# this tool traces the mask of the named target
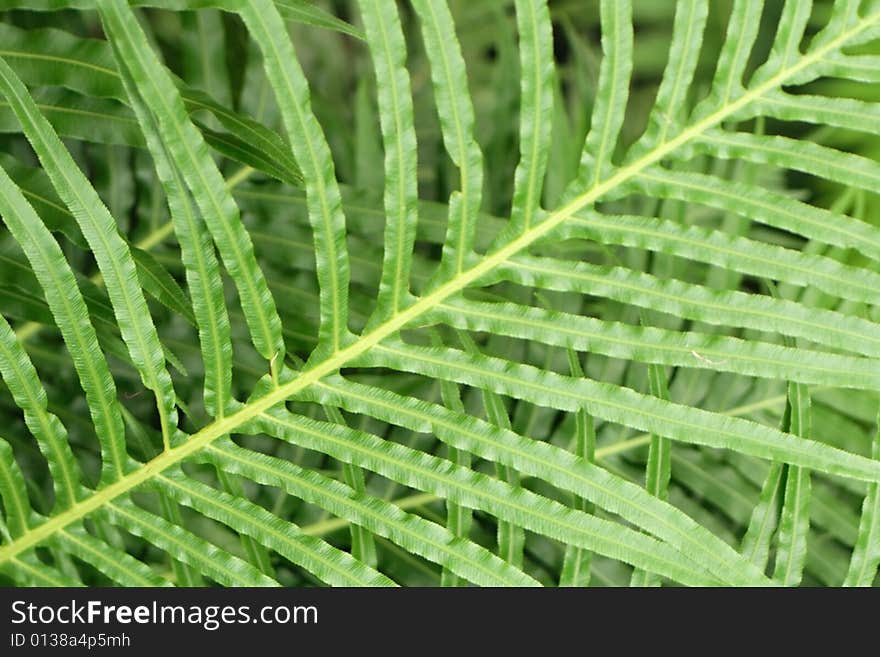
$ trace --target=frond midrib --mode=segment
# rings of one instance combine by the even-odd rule
[[[771,91],[781,87],[787,79],[821,60],[827,54],[840,48],[849,40],[880,21],[880,10],[863,18],[855,25],[741,96],[717,109],[669,140],[660,144],[634,161],[617,169],[614,174],[577,196],[560,208],[548,214],[544,220],[486,256],[469,269],[461,272],[343,348],[302,372],[290,382],[277,386],[264,396],[246,403],[237,411],[204,427],[181,445],[169,449],[115,482],[99,490],[8,544],[0,547],[0,565],[51,537],[56,532],[110,503],[114,499],[151,480],[164,470],[183,461],[223,436],[231,434],[275,405],[283,402],[327,376],[334,373],[449,297],[464,289],[543,237],[584,208],[621,186],[644,170],[660,161],[690,141]]]

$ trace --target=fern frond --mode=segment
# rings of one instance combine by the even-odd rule
[[[875,84],[880,7],[871,1],[784,2],[776,26],[765,34],[765,2],[737,0],[716,16],[706,0],[682,0],[644,16],[629,0],[573,8],[560,18],[547,0],[514,0],[515,12],[487,11],[499,30],[468,30],[469,13],[454,3],[412,0],[405,14],[394,0],[357,0],[357,27],[302,1],[22,0],[3,5],[24,11],[87,10],[68,31],[33,27],[13,14],[0,30],[0,274],[0,411],[8,421],[0,445],[0,580],[21,585],[301,585],[384,586],[415,583],[533,586],[539,584],[872,585],[880,560],[879,463],[875,433],[880,351],[876,146],[880,108],[868,87]],[[231,29],[218,12],[232,12],[253,56],[204,66],[193,38],[133,7],[189,10],[182,24]],[[657,19],[671,36],[665,63],[639,47]],[[583,33],[601,33],[601,54],[585,47]],[[720,20],[723,37],[716,58],[707,43]],[[328,39],[345,48],[315,48],[314,26]],[[105,40],[81,38],[100,26]],[[222,53],[223,33],[209,51]]]

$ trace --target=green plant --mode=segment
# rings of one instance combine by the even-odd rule
[[[116,0],[8,0],[0,37],[0,214],[4,221],[1,302],[0,361],[4,439],[0,440],[1,572],[13,584],[301,584],[658,585],[873,584],[880,559],[880,444],[874,430],[880,374],[878,205],[880,3],[873,1],[595,2],[468,2],[357,0],[355,27],[305,1],[145,0],[137,11]],[[79,9],[60,32],[44,9]],[[601,15],[601,58],[587,36]],[[312,97],[285,21],[312,78]]]

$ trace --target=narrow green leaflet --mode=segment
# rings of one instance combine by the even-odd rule
[[[524,531],[513,523],[505,522],[499,522],[497,531],[498,553],[506,561],[522,569],[525,538]],[[490,424],[500,428],[509,430],[511,426],[510,419],[503,399],[492,391],[483,389],[481,393],[482,403],[486,418]],[[520,478],[516,471],[502,464],[496,464],[496,476],[501,480],[515,487],[520,486]],[[470,336],[464,332],[459,332],[459,338],[468,353],[476,355],[481,354],[479,348]]]
[[[25,422],[39,443],[42,452],[48,463],[54,484],[57,505],[61,510],[70,507],[78,499],[79,477],[78,466],[68,443],[67,431],[57,416],[49,412],[46,392],[30,359],[18,341],[11,327],[5,319],[0,315],[0,373],[16,403],[24,411]]]
[[[242,4],[241,15],[263,53],[265,69],[279,104],[290,144],[302,171],[307,193],[310,220],[312,224],[321,302],[320,344],[332,353],[340,350],[349,341],[348,312],[349,261],[346,244],[345,218],[331,154],[322,129],[311,109],[309,87],[280,16],[269,0],[258,0]]]
[[[3,502],[5,525],[8,535],[3,537],[5,542],[19,537],[27,531],[32,513],[24,476],[14,456],[12,448],[6,439],[0,437],[0,498]]]
[[[754,508],[741,544],[741,552],[762,570],[766,570],[769,559],[772,540],[778,525],[784,491],[784,480],[783,476],[786,466],[781,463],[772,463],[763,484],[758,504]]]
[[[357,559],[375,567],[378,562],[378,557],[375,542],[371,534],[364,528],[358,525],[351,525],[351,538],[352,542],[351,553]],[[363,470],[349,463],[344,463],[342,467],[343,481],[357,492],[362,493],[366,492],[366,480]],[[339,409],[331,406],[322,407],[329,421],[344,426],[348,425]]]
[[[194,210],[184,182],[162,143],[156,122],[144,106],[131,77],[123,70],[122,79],[145,136],[148,147],[153,157],[157,174],[165,192],[176,235],[181,251],[181,259],[186,269],[186,277],[192,299],[192,311],[199,330],[199,338],[205,375],[204,402],[206,411],[213,416],[221,416],[231,409],[232,350],[229,320],[224,298],[222,279],[210,235],[204,223]]]
[[[176,430],[176,397],[165,363],[164,354],[141,289],[136,283],[137,275],[128,247],[120,236],[114,219],[47,121],[40,113],[24,86],[4,61],[0,60],[0,92],[9,100],[28,138],[59,194],[74,215],[96,258],[112,302],[121,333],[145,386],[155,394],[166,444],[170,443],[170,434]]]
[[[743,132],[716,131],[708,131],[692,143],[695,151],[721,158],[772,164],[786,169],[804,172],[830,181],[871,191],[880,186],[880,164],[869,158],[820,145],[780,136],[757,135]]]
[[[340,19],[314,4],[309,0],[274,0],[274,4],[285,20],[323,28],[335,31],[360,39],[365,39],[364,34],[358,29],[349,23]]]
[[[413,7],[418,15],[429,59],[436,103],[446,150],[460,173],[459,188],[450,198],[447,230],[439,275],[440,279],[461,273],[467,266],[473,253],[475,226],[481,205],[483,178],[483,159],[481,149],[474,136],[474,111],[468,88],[465,64],[455,32],[453,20],[447,5],[429,0],[413,0]]]
[[[289,462],[240,449],[233,445],[220,443],[211,447],[207,454],[200,455],[238,473],[262,483],[277,486],[307,501],[318,501],[333,513],[365,527],[376,535],[383,536],[406,549],[447,567],[469,580],[482,585],[536,585],[535,581],[475,544],[453,536],[446,530],[417,516],[406,513],[393,505],[368,495],[358,493],[349,487],[317,473],[305,470]],[[288,438],[288,432],[272,421],[264,427],[282,438]]]
[[[277,582],[267,577],[248,563],[182,528],[144,510],[127,500],[118,498],[102,507],[100,514],[109,521],[144,539],[171,554],[176,558],[190,565],[219,584],[226,586],[278,586]]]
[[[276,551],[293,562],[304,567],[327,583],[338,586],[383,586],[394,585],[390,580],[373,569],[319,538],[304,535],[298,527],[275,516],[258,506],[193,480],[180,473],[166,472],[157,479],[158,486],[181,503],[190,506],[238,531],[250,536],[266,547]]]
[[[637,189],[658,197],[675,198],[706,205],[746,216],[769,225],[800,234],[806,237],[844,248],[857,248],[870,257],[880,260],[880,231],[870,224],[848,217],[842,217],[830,212],[752,185],[722,181],[712,176],[690,173],[678,173],[655,168],[641,174],[633,183]]]
[[[810,508],[810,473],[806,468],[790,465],[786,469],[784,495],[780,518],[774,577],[784,585],[795,586],[801,582],[807,551],[807,535],[809,531]],[[812,427],[810,394],[806,386],[799,384],[789,384],[790,408],[790,433],[806,440],[811,438]]]
[[[199,571],[190,564],[171,555],[171,567],[175,584],[179,586],[193,587],[204,586],[204,580]],[[158,515],[167,522],[179,526],[183,524],[183,520],[180,505],[166,494],[160,494],[158,501]]]
[[[871,357],[880,356],[880,324],[849,315],[779,299],[735,291],[720,291],[671,279],[663,279],[634,270],[524,256],[519,256],[500,266],[482,281],[488,284],[500,280],[510,280],[520,284],[539,288],[595,294],[684,318],[694,319],[717,325],[738,326],[803,338],[833,348],[852,351]]]
[[[471,356],[455,350],[435,350],[398,343],[378,345],[369,356],[359,359],[365,365],[391,366],[401,370],[448,379],[480,387],[487,387],[497,392],[537,404],[574,411],[583,407],[598,417],[644,431],[659,433],[678,441],[723,448],[767,459],[778,460],[828,473],[870,482],[880,481],[880,463],[815,441],[808,441],[750,422],[668,402],[637,393],[627,388],[582,379],[578,380],[496,358]]]
[[[274,4],[286,20],[340,32],[362,40],[363,36],[357,28],[315,5],[309,0],[274,0]],[[217,9],[233,11],[241,4],[241,0],[131,0],[131,6],[154,7],[169,10]],[[5,0],[4,9],[24,9],[36,11],[54,11],[65,9],[91,10],[95,8],[95,0]]]
[[[826,352],[791,348],[769,343],[697,332],[681,332],[651,327],[640,327],[510,303],[489,303],[460,299],[439,303],[434,310],[423,318],[423,322],[440,322],[463,329],[496,333],[543,343],[643,362],[731,372],[775,379],[787,379],[807,383],[876,390],[880,382],[876,359],[843,356]]]
[[[837,54],[826,58],[816,67],[816,73],[821,76],[836,77],[843,79],[855,80],[868,83],[875,83],[880,82],[880,56],[874,55],[857,55],[849,56]]]
[[[103,465],[102,480],[116,479],[124,472],[125,454],[124,429],[115,388],[106,360],[102,357],[95,330],[89,318],[89,313],[74,276],[58,244],[3,169],[0,167],[0,215],[13,236],[23,249],[42,288],[51,313],[65,341],[89,403],[89,411],[102,448]]]
[[[816,38],[819,43],[838,37],[853,25],[859,23],[859,0],[839,0],[833,8],[827,24],[822,31],[818,34]]]
[[[671,452],[672,448],[670,440],[659,434],[653,432],[650,436],[650,441],[645,479],[647,492],[662,500],[667,500],[671,474]],[[652,364],[648,367],[649,391],[652,396],[658,399],[669,400],[668,381],[667,373],[664,368],[656,364]],[[659,579],[644,571],[636,571],[633,575],[631,585],[636,586],[660,586]]]
[[[663,219],[629,215],[608,215],[590,212],[572,218],[551,235],[557,239],[587,239],[608,245],[622,245],[676,255],[746,274],[761,271],[765,277],[798,285],[814,287],[842,298],[874,304],[880,302],[880,274],[860,267],[848,266],[828,257],[799,251],[699,226],[686,225]]]
[[[119,586],[136,587],[167,586],[171,583],[165,580],[143,563],[119,549],[110,549],[105,542],[96,538],[80,527],[68,527],[58,533],[55,539],[58,547],[90,564]]]
[[[630,153],[630,158],[636,155],[643,155],[647,150],[665,142],[680,129],[687,109],[687,94],[693,80],[708,16],[709,4],[706,0],[677,0],[672,39],[669,51],[669,57],[657,95],[648,120],[648,126],[637,144]]]
[[[610,175],[612,159],[623,122],[629,92],[630,78],[632,70],[633,45],[632,0],[601,0],[600,7],[602,30],[602,50],[604,55],[600,69],[598,85],[591,123],[581,159],[578,181],[579,185],[588,184],[594,186]]]
[[[725,41],[718,59],[711,96],[706,102],[711,106],[727,104],[744,93],[744,75],[753,45],[758,35],[764,3],[751,0],[735,0],[728,25]]]
[[[240,541],[248,561],[271,579],[276,577],[275,570],[272,563],[272,557],[268,549],[248,534],[241,534]],[[216,474],[220,488],[234,498],[246,498],[246,492],[239,478],[219,470]]]
[[[861,519],[858,532],[858,537],[846,577],[845,585],[852,586],[871,586],[876,576],[880,559],[880,485],[872,483],[868,488],[862,507]],[[874,459],[880,460],[880,429],[877,429],[872,444],[872,455]]]
[[[409,301],[409,283],[412,254],[418,220],[417,146],[409,75],[406,66],[406,48],[397,8],[392,0],[360,0],[360,6],[375,71],[378,92],[379,108],[385,152],[385,177],[384,206],[386,215],[384,257],[377,309],[379,319],[384,319],[398,312],[403,304]]]
[[[559,587],[584,587],[589,585],[591,576],[592,554],[588,551],[575,546],[566,546],[559,582]],[[592,416],[585,409],[579,409],[575,415],[575,455],[589,463],[595,462],[595,451],[596,437],[595,428]],[[575,378],[585,376],[577,352],[572,349],[568,350],[570,374]],[[586,499],[575,495],[574,507],[588,513],[593,513],[593,505]]]
[[[447,529],[456,536],[469,538],[473,524],[473,516],[472,509],[448,500],[445,503],[447,516]],[[440,381],[442,403],[449,409],[457,413],[465,413],[460,389],[457,384],[446,381]],[[470,468],[472,460],[469,452],[447,444],[447,460],[458,466]],[[445,568],[441,574],[441,586],[464,586],[463,581],[454,573]],[[438,336],[436,342],[441,343]]]
[[[762,577],[747,565],[727,546],[677,510],[647,493],[644,489],[628,482],[587,461],[559,448],[523,437],[470,416],[388,391],[341,380],[323,381],[316,391],[322,402],[337,404],[353,412],[361,412],[416,431],[429,431],[448,444],[511,467],[522,473],[550,481],[554,485],[580,496],[646,530],[679,549],[719,577],[728,577],[753,584],[767,583]]]
[[[240,221],[238,209],[224,183],[222,176],[209,155],[201,135],[189,119],[179,93],[149,44],[135,17],[129,8],[114,2],[106,1],[99,4],[105,28],[122,58],[117,64],[127,67],[142,96],[144,103],[153,113],[164,144],[190,190],[213,237],[225,265],[235,283],[242,300],[242,306],[256,350],[273,365],[285,356],[281,325],[272,296],[254,256],[251,241]]]
[[[552,122],[546,119],[553,114],[555,74],[552,25],[546,0],[517,0],[515,4],[517,22],[520,38],[521,96],[520,106],[520,160],[515,173],[511,215],[512,231],[517,234],[531,227],[541,206],[541,196],[550,148]]]
[[[800,45],[807,27],[813,5],[812,0],[786,0],[784,8],[779,20],[772,50],[764,66],[768,70],[788,67],[795,61],[800,54]],[[761,79],[761,73],[756,73],[756,81]]]
[[[828,125],[876,135],[880,134],[880,108],[877,104],[848,98],[833,98],[804,94],[792,95],[779,90],[762,97],[737,114],[732,118],[745,120],[760,115],[790,121],[799,121],[819,125]]]
[[[136,265],[140,282],[145,291],[158,300],[164,305],[194,325],[196,320],[190,303],[185,294],[173,277],[148,253],[136,247],[129,247]]]
[[[82,586],[81,582],[40,561],[33,552],[22,557],[17,558],[2,566],[2,572],[20,579],[26,586],[45,587],[71,587]]]
[[[19,160],[3,153],[0,157],[0,164],[8,176],[18,187],[25,198],[36,211],[38,215],[49,230],[54,233],[60,233],[72,243],[81,248],[88,248],[88,244],[83,237],[76,220],[58,197],[44,171],[38,168],[24,166]]]

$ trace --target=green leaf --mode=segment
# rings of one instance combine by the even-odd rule
[[[528,366],[488,357],[474,357],[455,350],[433,350],[395,343],[378,346],[362,362],[366,365],[381,365],[491,389],[497,392],[534,403],[572,411],[582,407],[598,417],[638,429],[662,434],[674,440],[713,447],[718,447],[814,469],[818,471],[871,482],[880,481],[880,463],[817,442],[808,441],[744,420],[726,417],[639,394],[629,389],[584,379],[576,380]]]
[[[2,571],[7,575],[26,586],[51,587],[83,586],[82,584],[52,567],[38,560],[32,552],[24,557],[17,558],[2,566]]]
[[[710,103],[727,104],[744,94],[743,78],[753,45],[758,35],[764,3],[750,0],[735,0],[731,13],[725,40],[718,58],[714,79]]]
[[[820,145],[780,136],[770,136],[717,130],[707,132],[692,144],[696,152],[721,158],[741,160],[772,165],[817,176],[826,180],[871,191],[880,183],[880,165],[868,158]]]
[[[800,1],[786,0],[784,8],[778,24],[773,46],[765,67],[769,69],[773,67],[787,67],[801,54],[800,45],[809,21],[813,4],[812,0]],[[760,73],[755,76],[760,79]]]
[[[646,490],[652,495],[662,500],[667,500],[671,474],[671,441],[658,433],[651,433],[646,472]],[[653,363],[648,369],[649,387],[650,394],[657,399],[669,400],[668,381],[665,369]],[[649,573],[642,571],[636,571],[633,576],[632,585],[645,587],[652,586],[659,586],[660,581]]]
[[[755,506],[748,524],[748,528],[742,540],[741,551],[747,557],[763,571],[767,567],[772,540],[778,525],[784,491],[784,481],[783,477],[785,466],[780,463],[772,463],[768,472],[761,491],[759,503]]]
[[[378,562],[378,558],[375,543],[371,534],[364,528],[357,525],[352,525],[351,530],[352,550],[352,556],[375,568]],[[359,468],[348,463],[344,463],[342,467],[344,482],[356,491],[363,494],[366,490],[366,483],[363,471]],[[326,406],[322,409],[329,420],[343,426],[347,426],[344,416],[337,408]]]
[[[406,47],[395,3],[387,0],[361,0],[359,4],[376,75],[385,157],[385,180],[384,207],[386,216],[384,257],[377,308],[377,319],[384,319],[398,312],[404,303],[410,301],[409,284],[412,253],[418,220],[417,146],[409,75],[406,68]]]
[[[583,263],[562,262],[548,258],[519,256],[500,266],[482,281],[487,284],[500,280],[511,280],[519,284],[548,289],[594,294],[685,318],[698,320],[717,325],[737,326],[804,338],[829,347],[852,351],[874,357],[880,353],[880,325],[853,316],[783,300],[735,291],[720,291],[671,279],[662,279],[630,269],[604,267]]]
[[[216,460],[217,464],[260,482],[277,486],[307,501],[321,500],[321,504],[332,512],[367,528],[376,535],[384,536],[404,548],[445,566],[475,583],[486,585],[535,585],[534,580],[503,562],[483,548],[462,539],[456,539],[443,528],[414,515],[408,514],[388,503],[368,495],[358,493],[348,486],[276,458],[256,454],[230,444],[213,446],[205,457]],[[291,435],[273,418],[265,428],[273,434],[288,439]]]
[[[877,126],[880,118],[880,108],[877,104],[846,98],[832,98],[803,94],[795,95],[777,91],[761,98],[735,118],[739,119],[759,115],[790,121],[798,121],[855,130],[872,134],[880,134],[880,130]]]
[[[89,317],[89,313],[73,274],[59,246],[15,185],[0,167],[0,215],[15,239],[21,245],[42,288],[53,317],[63,336],[89,403],[89,411],[101,445],[103,458],[102,481],[119,479],[125,469],[125,454],[124,431],[119,405],[115,393],[115,388],[106,360],[101,356],[95,331]],[[70,479],[69,496],[61,496],[73,502],[75,487]]]
[[[868,223],[835,214],[757,187],[740,183],[723,182],[711,176],[677,173],[653,169],[648,172],[643,172],[633,184],[640,190],[655,196],[678,198],[743,215],[760,222],[830,244],[847,248],[857,248],[870,257],[880,258],[880,231]]]
[[[555,82],[555,65],[553,57],[553,36],[550,15],[546,0],[517,0],[515,6],[520,38],[521,95],[520,120],[520,160],[515,173],[511,215],[512,232],[517,233],[530,229],[541,207],[541,193],[549,155],[552,123],[545,118],[553,113],[553,89]]]
[[[119,235],[115,222],[99,197],[47,121],[40,113],[24,86],[4,61],[0,60],[0,91],[10,103],[28,138],[59,194],[76,218],[85,237],[93,251],[106,284],[123,338],[145,386],[155,394],[164,435],[168,436],[176,427],[175,393],[164,363],[164,355],[142,291],[136,284],[136,272],[128,247]]]
[[[57,416],[49,412],[47,396],[30,359],[18,341],[11,327],[5,319],[0,315],[0,373],[19,407],[23,410],[26,424],[39,443],[42,452],[47,461],[55,486],[56,503],[61,510],[73,505],[78,497],[79,477],[78,466],[68,443],[67,431]],[[14,471],[9,474],[14,478]]]
[[[439,322],[465,329],[495,333],[528,340],[642,362],[733,372],[755,376],[817,384],[876,390],[880,384],[874,359],[842,356],[826,352],[798,349],[762,342],[694,332],[681,332],[649,327],[644,328],[510,303],[486,303],[462,299],[439,303],[423,322]]]
[[[497,531],[498,553],[506,561],[517,567],[522,568],[525,537],[524,532],[513,523],[505,522],[499,522]],[[481,395],[484,412],[489,423],[502,429],[511,429],[511,424],[503,399],[489,390],[482,390]],[[496,477],[501,480],[515,487],[520,485],[518,473],[504,465],[496,464]],[[470,336],[460,331],[459,338],[467,352],[476,355],[480,354],[479,349]]]
[[[350,24],[337,18],[330,13],[313,4],[308,0],[274,0],[274,4],[285,20],[323,28],[339,32],[360,39],[366,38],[362,32]]]
[[[481,205],[483,179],[483,158],[479,145],[474,137],[474,109],[468,90],[465,64],[449,9],[445,3],[438,3],[427,0],[413,0],[413,6],[419,18],[431,68],[431,74],[444,145],[452,161],[459,170],[459,189],[452,194],[449,204],[448,224],[438,279],[463,272],[473,252],[476,219]]]
[[[864,499],[858,533],[858,537],[844,584],[850,586],[871,586],[876,576],[880,557],[880,510],[880,485],[873,483],[868,486],[867,494]],[[880,460],[880,430],[879,428],[872,443],[872,455],[874,459]]]
[[[837,54],[826,58],[816,67],[816,75],[852,80],[869,83],[875,83],[880,82],[880,56],[874,55],[856,55],[850,56]]]
[[[559,587],[589,586],[591,576],[592,556],[590,552],[574,546],[567,546],[559,579]],[[595,451],[596,437],[595,428],[592,416],[586,410],[582,409],[575,414],[575,455],[589,463],[595,463]],[[573,377],[583,377],[584,373],[577,353],[572,349],[568,350],[570,372]],[[585,499],[576,496],[574,507],[589,513],[593,512],[593,505]]]
[[[666,142],[672,135],[680,130],[685,119],[688,90],[692,84],[708,16],[709,4],[703,0],[678,0],[676,5],[672,39],[669,51],[669,58],[648,121],[648,126],[633,151],[633,155],[642,154],[648,150]]]
[[[139,279],[144,290],[174,312],[180,315],[190,323],[195,325],[195,318],[190,304],[181,288],[166,270],[148,253],[135,247],[129,247],[137,268]]]
[[[594,186],[609,175],[615,148],[623,124],[624,112],[628,98],[632,66],[633,44],[632,5],[631,0],[601,0],[600,7],[602,30],[602,49],[604,56],[601,64],[595,103],[590,126],[581,159],[577,182],[579,186],[590,185]]]
[[[466,415],[387,391],[343,381],[325,381],[317,389],[322,402],[338,404],[353,412],[362,412],[416,431],[431,431],[440,439],[456,447],[509,466],[522,473],[548,480],[552,484],[581,496],[641,527],[676,547],[719,577],[741,578],[754,584],[763,582],[762,578],[747,566],[726,546],[675,509],[648,494],[641,488],[618,478],[595,465],[564,450],[526,438]],[[413,455],[413,459],[424,460],[424,456]],[[522,526],[529,528],[521,519]],[[588,548],[581,543],[573,543]]]
[[[162,143],[159,129],[138,95],[134,81],[123,71],[122,77],[155,163],[157,174],[165,191],[174,228],[181,250],[181,256],[192,297],[193,316],[198,327],[205,378],[203,401],[207,412],[213,415],[221,415],[231,409],[233,399],[231,389],[232,368],[230,324],[223,294],[223,283],[210,236],[204,222],[195,213],[184,182]]]
[[[307,0],[274,0],[274,4],[286,20],[340,32],[362,40],[363,36],[360,31],[348,23],[339,19]],[[131,6],[154,7],[169,10],[181,10],[214,8],[232,11],[240,5],[239,0],[131,0]],[[95,0],[7,0],[4,9],[25,9],[35,11],[55,11],[63,9],[74,9],[89,10],[94,9]]]
[[[766,277],[803,286],[811,286],[840,297],[873,304],[879,300],[880,275],[864,268],[845,265],[831,258],[782,247],[716,230],[659,219],[638,216],[583,213],[583,216],[574,217],[551,236],[556,239],[589,239],[603,244],[629,246],[679,256],[746,274],[761,272]]]
[[[142,141],[136,124],[124,106],[116,101],[83,97],[78,94],[61,89],[48,88],[44,89],[39,88],[34,90],[33,95],[36,105],[59,135],[102,144],[140,146]],[[9,133],[19,132],[20,126],[11,104],[0,98],[0,132]]]
[[[278,13],[268,0],[260,0],[242,5],[242,16],[263,52],[265,70],[278,100],[290,143],[303,174],[315,244],[315,253],[321,297],[321,312],[320,343],[334,353],[341,349],[349,339],[347,308],[349,276],[349,264],[345,238],[345,218],[342,209],[340,192],[335,178],[333,162],[320,125],[312,112],[309,87]]]
[[[11,447],[6,439],[0,438],[0,498],[3,502],[5,526],[10,535],[4,537],[4,542],[19,537],[26,532],[30,524],[30,519],[32,512],[27,493],[24,476],[15,458]]]
[[[60,548],[90,564],[100,572],[119,585],[131,587],[168,586],[169,582],[161,578],[146,565],[120,550],[110,550],[106,543],[93,537],[80,527],[70,527],[59,532],[55,540]]]
[[[785,585],[791,586],[800,584],[807,551],[807,535],[809,530],[810,482],[810,472],[805,468],[789,465],[786,469],[784,496],[779,526],[778,541],[774,577]],[[790,383],[789,390],[791,419],[789,432],[806,439],[811,438],[811,403],[808,389],[803,385]]]
[[[99,4],[106,31],[122,58],[118,63],[127,67],[142,96],[144,103],[154,115],[158,129],[171,160],[175,163],[191,192],[213,237],[225,265],[236,284],[254,344],[258,352],[273,364],[284,356],[284,346],[281,336],[280,323],[272,296],[254,256],[250,239],[240,222],[238,209],[224,184],[220,173],[208,154],[201,135],[189,119],[178,91],[147,42],[145,35],[128,7],[111,2],[103,2]]]
[[[447,516],[447,529],[458,537],[469,537],[473,524],[473,515],[472,510],[463,505],[447,500],[445,505]],[[465,412],[459,387],[454,383],[446,381],[440,381],[442,403],[452,411],[463,414]],[[450,445],[447,445],[447,459],[454,464],[461,467],[470,468],[472,460],[469,452]],[[463,586],[462,581],[456,574],[444,568],[441,577],[441,586]]]
[[[105,505],[99,513],[109,521],[144,539],[191,566],[220,584],[227,586],[277,586],[277,582],[267,577],[246,562],[228,553],[190,532],[142,509],[127,500],[117,499]]]
[[[320,539],[302,534],[299,528],[274,516],[258,506],[195,481],[180,473],[166,472],[157,479],[157,486],[179,501],[232,528],[255,539],[261,544],[276,551],[281,555],[304,568],[329,584],[339,586],[386,586],[394,584],[388,578]]]
[[[171,555],[171,567],[173,574],[175,583],[179,586],[193,587],[204,586],[204,581],[197,568],[195,568],[188,563],[180,560]],[[158,515],[163,519],[174,525],[183,525],[183,519],[180,506],[172,499],[168,495],[160,494],[158,501]]]

